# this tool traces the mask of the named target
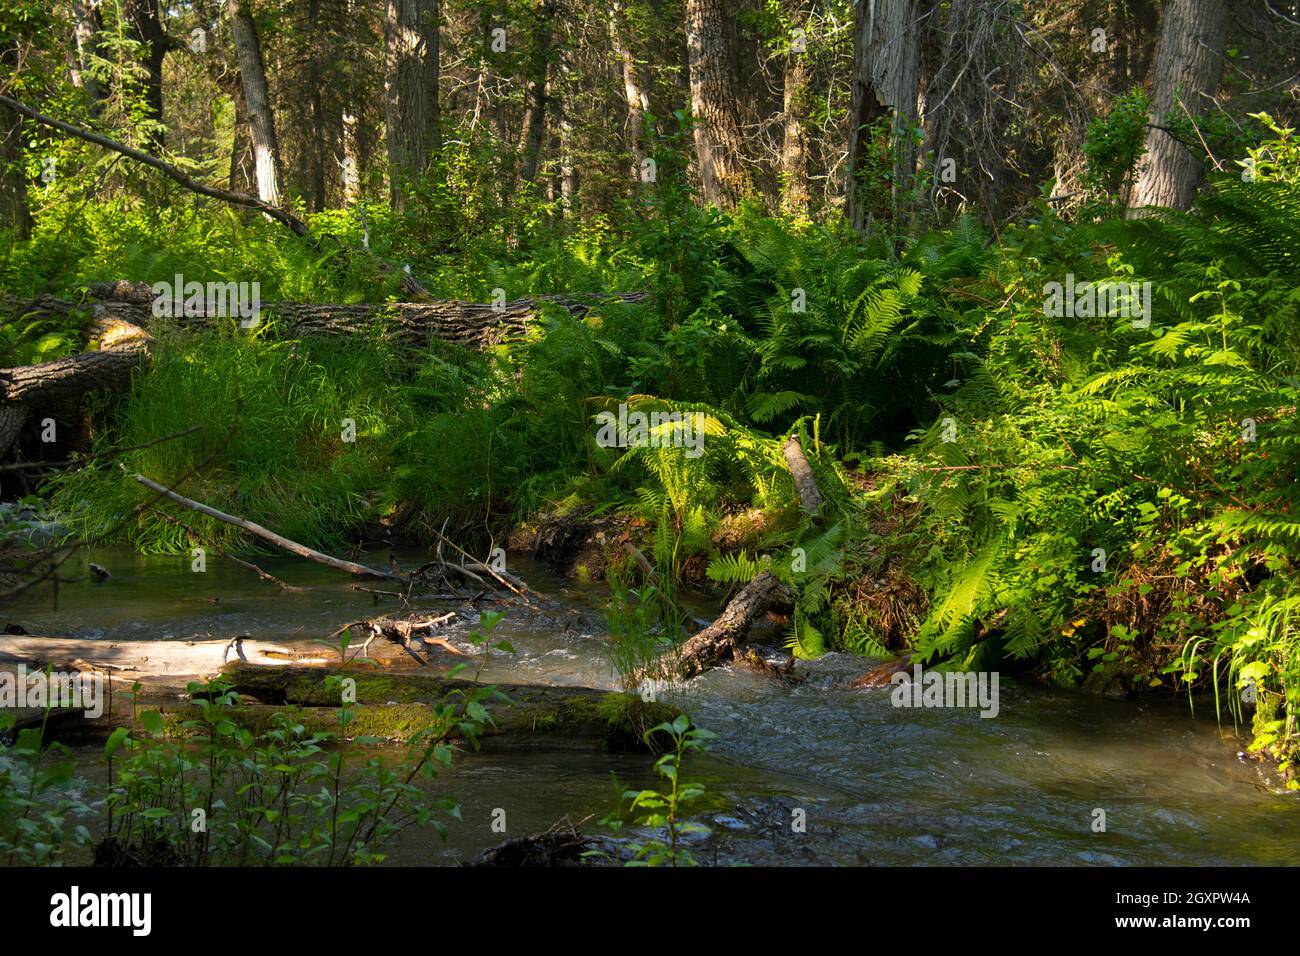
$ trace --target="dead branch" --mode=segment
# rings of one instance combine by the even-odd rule
[[[204,504],[185,497],[137,473],[135,480],[155,492],[185,507],[239,528],[265,540],[290,553],[359,577],[387,580],[402,580],[401,575],[388,571],[381,571],[354,562],[338,559],[300,544],[275,533],[256,523],[223,512]]]

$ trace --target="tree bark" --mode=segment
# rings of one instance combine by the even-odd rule
[[[121,317],[122,312],[131,311],[128,307],[118,306],[112,309],[102,305],[96,307],[97,315],[87,330],[91,339],[98,342],[98,350],[33,365],[0,369],[0,456],[7,451],[25,424],[36,413],[38,405],[100,389],[117,390],[128,384],[132,373],[147,361],[151,337],[135,324]],[[41,299],[31,305],[38,311],[45,311]]]
[[[0,224],[13,229],[15,237],[21,241],[31,237],[33,225],[28,196],[27,177],[24,160],[22,116],[9,106],[0,107],[0,218]]]
[[[385,115],[391,204],[398,211],[405,208],[405,188],[423,174],[438,148],[439,124],[439,0],[387,0],[385,23]]]
[[[158,0],[126,0],[123,12],[130,28],[129,36],[143,46],[145,78],[145,102],[150,118],[161,125],[163,118],[163,65],[167,53],[175,44],[163,28]],[[151,132],[148,138],[149,149],[158,152],[166,139],[160,130]]]
[[[1194,152],[1158,126],[1165,126],[1171,119],[1192,117],[1193,122],[1205,112],[1208,100],[1214,97],[1218,90],[1225,39],[1226,0],[1169,0],[1163,5],[1161,34],[1153,64],[1151,122],[1146,141],[1147,151],[1130,204],[1130,212],[1148,207],[1189,208],[1203,173],[1201,160]]]
[[[270,206],[279,206],[281,194],[281,164],[274,115],[272,111],[261,46],[251,12],[249,0],[227,0],[227,11],[230,21],[248,115],[249,125],[254,152],[254,161],[258,198]]]
[[[798,216],[807,212],[810,199],[808,187],[808,146],[804,118],[811,80],[806,51],[792,50],[787,52],[784,68],[783,83],[783,138],[781,164],[782,170],[782,207],[785,212]],[[793,21],[796,27],[801,28],[807,24],[807,11],[800,5]]]
[[[379,323],[398,341],[419,349],[434,341],[454,342],[469,348],[488,347],[524,334],[529,322],[536,318],[545,304],[555,305],[578,317],[603,302],[635,303],[645,299],[645,293],[601,294],[574,293],[569,295],[546,295],[503,303],[499,306],[450,300],[421,303],[399,303],[343,305],[303,303],[264,303],[261,308],[285,323],[289,337],[365,334]],[[90,294],[108,304],[113,315],[145,327],[154,320],[151,307],[155,297],[148,283],[117,282],[91,285]],[[20,306],[26,313],[65,317],[78,307],[73,303],[46,295],[29,302],[0,298],[0,305],[9,311]],[[176,319],[184,327],[208,328],[222,317],[203,314]]]
[[[626,107],[625,135],[632,158],[631,170],[634,183],[640,183],[643,163],[647,155],[644,145],[644,114],[650,107],[644,90],[639,68],[630,44],[624,8],[621,3],[615,2],[612,7],[610,26],[611,43],[621,69]]]
[[[93,72],[93,58],[99,54],[102,22],[97,3],[92,0],[73,0],[71,7],[74,20],[75,64],[71,79],[74,85],[85,92],[90,102],[92,116],[98,118],[106,93],[102,84]]]
[[[723,208],[733,207],[745,191],[745,178],[742,167],[743,144],[727,23],[727,11],[723,0],[686,0],[685,7],[689,80],[697,161],[704,199],[708,202]]]
[[[813,515],[821,506],[824,499],[816,483],[815,477],[803,451],[798,435],[794,434],[789,437],[782,447],[782,453],[794,480],[802,508],[806,514]]]
[[[525,112],[520,144],[521,161],[520,178],[523,183],[535,183],[540,165],[545,133],[551,53],[555,8],[551,0],[542,0],[534,10],[533,27],[535,34],[528,70],[527,106]]]
[[[860,232],[864,231],[871,214],[871,197],[864,195],[860,176],[870,162],[871,126],[884,116],[892,116],[891,149],[893,163],[890,212],[898,215],[905,192],[910,188],[918,158],[912,128],[917,123],[921,50],[921,34],[918,22],[919,11],[916,0],[877,0],[857,5],[852,71],[846,212],[851,225]]]

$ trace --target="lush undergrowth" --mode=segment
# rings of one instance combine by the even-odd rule
[[[1300,352],[1300,189],[1294,137],[1282,130],[1262,148],[1255,181],[1218,180],[1189,215],[1070,224],[1046,205],[996,239],[965,220],[916,238],[861,240],[840,229],[767,217],[744,207],[732,218],[703,211],[672,189],[618,221],[562,226],[542,213],[505,236],[436,243],[425,255],[410,221],[373,209],[366,223],[374,250],[394,262],[411,261],[435,294],[479,301],[548,292],[647,290],[645,303],[602,307],[580,319],[548,310],[524,341],[476,354],[441,344],[413,356],[374,336],[294,341],[278,337],[274,322],[254,333],[159,331],[152,366],[126,394],[103,400],[90,417],[96,448],[132,446],[200,424],[201,431],[61,474],[46,489],[83,532],[101,534],[143,497],[130,472],[169,482],[201,465],[184,492],[313,544],[334,546],[379,520],[418,536],[443,526],[477,547],[533,513],[620,513],[644,519],[653,560],[671,578],[707,561],[712,580],[735,584],[767,565],[799,589],[789,640],[797,652],[913,650],[921,659],[967,667],[1020,666],[1061,682],[1175,693],[1211,691],[1224,719],[1252,719],[1257,747],[1293,748],[1300,700],[1300,592],[1294,583],[1300,528],[1292,506],[1300,445],[1295,416]],[[360,220],[338,212],[315,217],[314,231],[340,241],[312,253],[268,224],[227,214],[116,203],[88,205],[74,230],[52,217],[0,267],[0,285],[16,296],[72,291],[95,279],[257,279],[264,300],[364,301],[395,297],[396,279],[345,249],[360,243]],[[637,410],[700,411],[707,419],[704,455],[679,447],[605,448],[596,441],[595,415],[624,403]],[[1150,287],[1149,323],[1106,313],[1046,316],[1046,289],[1068,279]],[[778,439],[798,429],[828,503],[814,520],[801,516]],[[31,360],[80,347],[75,330],[10,324],[6,361]],[[125,531],[142,549],[186,549],[190,532],[148,512]],[[761,532],[744,553],[719,544],[727,523],[758,510]],[[227,544],[230,529],[185,516],[206,540]]]

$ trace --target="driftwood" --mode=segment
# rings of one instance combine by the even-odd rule
[[[727,660],[758,666],[765,670],[773,670],[742,646],[753,623],[774,604],[789,603],[792,599],[789,589],[769,571],[763,571],[738,591],[721,613],[712,623],[684,642],[675,652],[665,656],[643,676],[686,679]]]
[[[792,434],[783,445],[782,452],[796,485],[802,509],[808,515],[814,514],[821,506],[824,500],[803,450],[797,434]]]
[[[240,636],[230,640],[176,641],[120,641],[8,635],[0,637],[0,665],[23,663],[29,667],[51,665],[57,670],[77,670],[110,674],[127,688],[134,680],[147,684],[183,685],[186,681],[206,679],[218,673],[227,663],[237,660],[253,665],[280,667],[294,664],[327,663],[331,653],[323,647],[305,642],[269,642]]]
[[[431,636],[433,630],[455,620],[458,615],[455,611],[433,616],[410,614],[399,618],[383,617],[360,620],[342,626],[332,633],[327,640],[334,640],[353,628],[367,636],[360,652],[361,656],[368,656],[370,645],[377,639],[381,637],[393,643],[398,644],[420,664],[428,664],[409,650],[413,639],[418,639],[426,649],[434,645],[454,655],[465,656],[463,652],[444,639]]]
[[[135,480],[159,494],[190,509],[246,531],[293,554],[359,577],[387,580],[402,580],[395,572],[377,570],[355,562],[338,559],[295,542],[250,521],[221,511],[183,496],[144,476],[137,474]]]

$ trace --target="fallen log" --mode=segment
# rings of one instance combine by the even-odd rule
[[[782,452],[795,483],[803,512],[812,516],[821,506],[824,500],[803,450],[797,434],[792,434],[782,446]]]
[[[763,571],[738,591],[721,613],[713,622],[687,640],[673,652],[667,654],[641,676],[664,679],[686,679],[697,675],[707,669],[728,660],[740,663],[755,664],[756,655],[748,654],[742,646],[753,623],[775,603],[788,603],[793,600],[788,588],[771,572]],[[769,669],[758,659],[764,670]]]
[[[260,309],[283,322],[288,337],[362,334],[378,326],[389,336],[410,347],[423,348],[435,341],[446,341],[472,348],[486,348],[521,336],[548,303],[579,317],[605,302],[634,303],[645,300],[645,292],[612,294],[582,293],[543,295],[496,304],[446,300],[423,302],[352,304],[306,303],[284,302],[263,304]],[[151,305],[156,297],[147,283],[115,282],[92,285],[90,295],[106,296],[115,314],[145,327],[156,321]],[[4,299],[5,308],[11,310],[22,307],[29,313],[63,317],[79,306],[49,295],[30,300]],[[210,328],[226,317],[203,306],[190,315],[170,320],[185,328]]]
[[[301,706],[298,719],[312,732],[339,731],[337,712],[342,703],[340,689],[326,682],[332,675],[355,680],[356,716],[348,726],[348,735],[407,740],[438,722],[433,706],[476,685],[428,668],[404,668],[401,647],[384,641],[380,668],[363,662],[340,663],[326,648],[307,642],[279,643],[248,638],[189,642],[157,641],[118,642],[40,637],[0,637],[0,671],[25,664],[29,673],[48,664],[58,671],[98,672],[106,675],[115,707],[106,703],[102,717],[87,719],[83,711],[60,710],[59,739],[67,741],[79,733],[102,736],[116,726],[130,725],[139,709],[153,709],[185,719],[195,717],[195,705],[185,697],[188,683],[219,678],[241,696],[242,705],[230,711],[231,718],[250,727],[264,727],[279,707]],[[656,750],[665,744],[661,736],[644,737],[651,728],[674,718],[678,712],[663,704],[645,701],[636,695],[582,687],[496,684],[512,703],[488,705],[494,721],[483,729],[482,749],[559,749]],[[142,686],[133,705],[123,698],[137,681]],[[27,717],[40,722],[40,710]]]
[[[221,672],[236,692],[266,705],[302,705],[302,721],[311,730],[337,730],[336,710],[340,704],[340,690],[326,681],[332,676],[353,677],[358,708],[348,733],[404,740],[435,724],[433,706],[446,700],[452,692],[466,692],[476,686],[472,681],[449,677],[430,670],[377,672],[365,667],[302,667],[268,668],[233,662]],[[584,687],[523,684],[493,684],[512,702],[487,704],[494,721],[483,728],[481,749],[546,749],[659,750],[666,743],[660,735],[644,736],[654,727],[677,716],[677,711],[664,704],[646,701],[637,695]]]
[[[7,451],[37,407],[58,400],[101,389],[118,389],[128,384],[132,373],[147,362],[152,338],[141,327],[99,308],[87,329],[87,335],[98,348],[68,357],[26,366],[0,369],[0,455]]]

